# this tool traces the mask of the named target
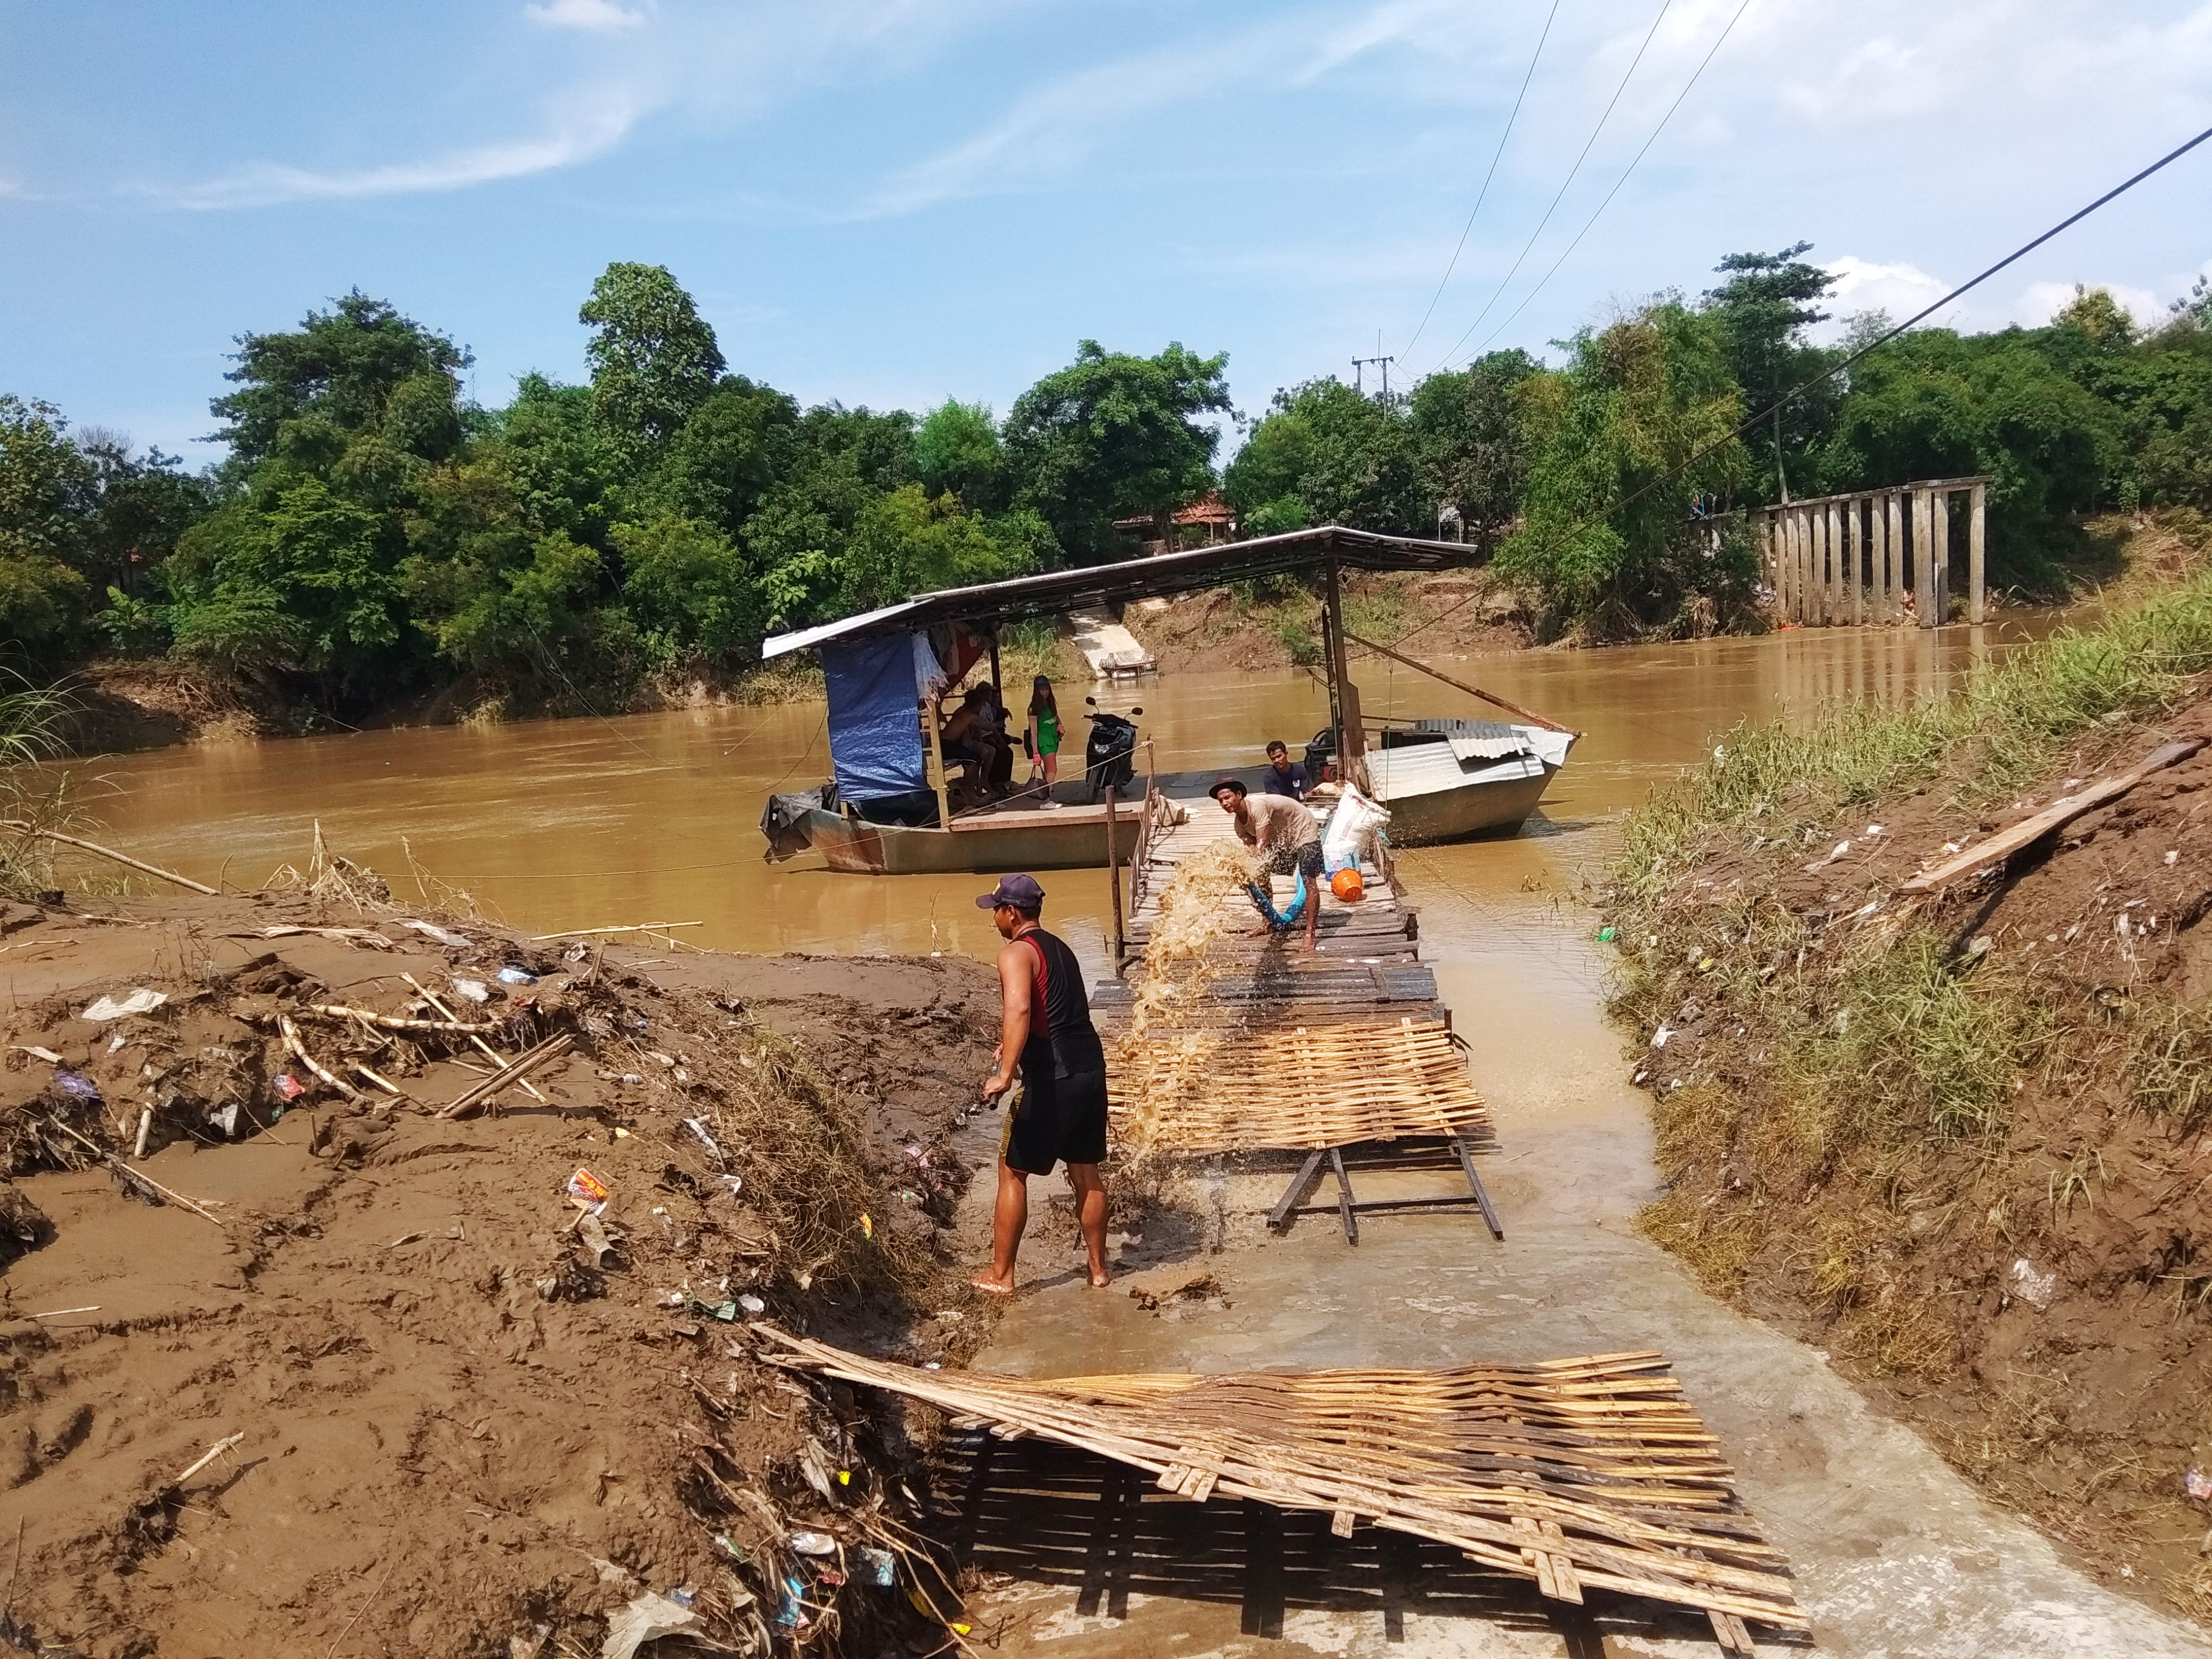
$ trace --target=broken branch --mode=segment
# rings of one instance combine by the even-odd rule
[[[21,830],[30,836],[75,847],[210,896],[218,896],[216,890],[100,845],[20,820],[0,820],[0,827]]]

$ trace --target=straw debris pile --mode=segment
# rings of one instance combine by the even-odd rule
[[[1109,1057],[1118,1133],[1126,1147],[1139,1158],[1152,1152],[1160,1137],[1162,1114],[1172,1104],[1205,1094],[1225,1044],[1225,1033],[1200,1016],[1208,988],[1221,969],[1212,950],[1231,930],[1235,897],[1255,876],[1255,861],[1237,839],[1226,837],[1204,842],[1182,860],[1158,896],[1157,919],[1145,949],[1145,971],[1127,1020]]]
[[[866,1358],[759,1324],[753,1328],[810,1370],[847,1382],[888,1389],[1006,1437],[1029,1432],[1147,1470],[1167,1492],[1200,1502],[1214,1494],[1332,1514],[1334,1531],[1348,1537],[1358,1520],[1452,1546],[1482,1565],[1534,1581],[1546,1595],[1578,1603],[1591,1586],[1706,1610],[1720,1636],[1748,1652],[1745,1620],[1803,1632],[1784,1561],[1737,1500],[1715,1440],[1688,1406],[1662,1355],[1644,1352],[1591,1356],[1532,1365],[1472,1365],[1449,1370],[1115,1376],[1037,1381],[923,1370]]]

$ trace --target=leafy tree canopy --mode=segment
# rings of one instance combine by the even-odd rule
[[[712,327],[698,315],[694,301],[665,267],[619,262],[610,264],[595,283],[578,316],[594,331],[585,351],[591,371],[595,412],[608,439],[636,462],[659,453],[714,389],[726,365]]]
[[[1103,562],[1126,551],[1111,528],[1117,518],[1164,514],[1211,489],[1218,434],[1196,417],[1231,408],[1224,378],[1226,354],[1202,358],[1175,343],[1152,358],[1108,352],[1095,341],[1084,340],[1072,365],[1043,378],[1012,406],[1003,434],[1018,501],[1048,521],[1064,552],[1080,563]]]

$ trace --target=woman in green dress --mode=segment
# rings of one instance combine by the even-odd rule
[[[1030,751],[1041,765],[1046,782],[1046,806],[1056,805],[1050,794],[1057,776],[1057,754],[1060,743],[1060,718],[1049,677],[1041,674],[1035,677],[1028,713]]]

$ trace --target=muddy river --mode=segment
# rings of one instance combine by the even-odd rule
[[[968,878],[855,876],[829,872],[813,854],[778,866],[764,863],[756,823],[769,792],[811,787],[828,775],[823,708],[806,704],[466,728],[436,727],[161,750],[98,762],[84,792],[100,839],[204,881],[252,888],[284,866],[305,867],[318,819],[329,848],[388,875],[402,898],[416,892],[410,860],[495,915],[539,932],[635,923],[698,922],[680,936],[707,946],[759,951],[987,953],[997,944]],[[1587,733],[1522,837],[1414,852],[1406,874],[1425,915],[1425,951],[1438,957],[1555,941],[1568,922],[1558,901],[1607,856],[1618,814],[1740,720],[1795,716],[1862,697],[1903,698],[1939,687],[2036,625],[1821,632],[1597,652],[1546,652],[1465,659],[1447,669]],[[1304,672],[1182,674],[1144,683],[1111,706],[1142,705],[1141,728],[1162,770],[1257,769],[1264,741],[1279,735],[1296,748],[1328,720],[1324,690]],[[1475,716],[1496,712],[1408,670],[1373,660],[1357,672],[1370,714]],[[1096,966],[1109,902],[1103,872],[1048,872],[1048,917]]]

